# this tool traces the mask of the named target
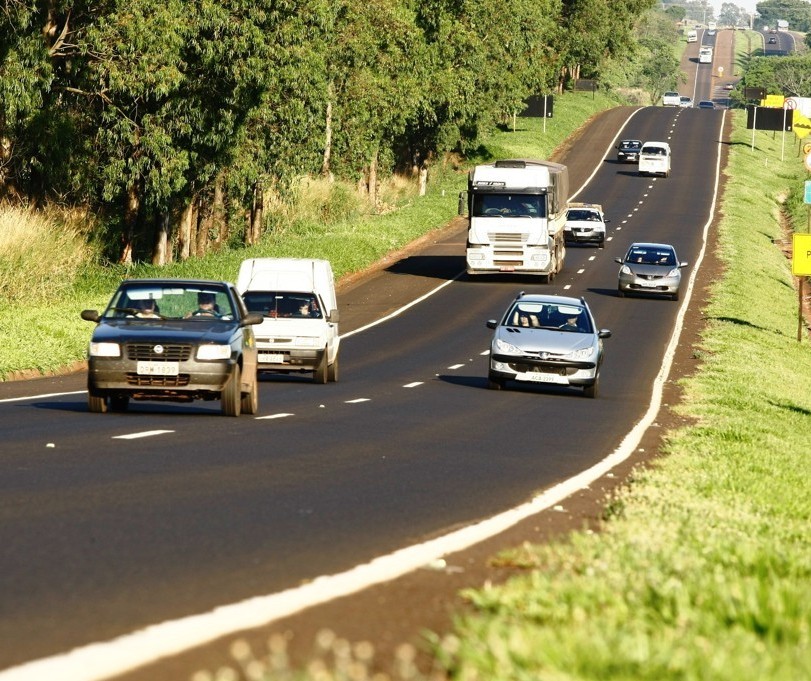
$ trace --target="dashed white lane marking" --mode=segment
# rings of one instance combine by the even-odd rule
[[[166,434],[170,434],[176,432],[173,430],[152,430],[150,431],[145,431],[123,435],[113,436],[112,439],[131,440],[160,435]]]
[[[482,356],[486,356],[490,354],[490,350],[488,349],[479,354]]]
[[[352,400],[348,400],[344,403],[349,404],[355,404],[370,401],[370,398],[357,398]]]
[[[585,270],[586,269],[582,268],[577,271],[577,274],[581,274],[585,272]]]
[[[295,415],[292,413],[279,413],[275,414],[256,417],[256,421],[257,420],[279,419],[289,417]]]
[[[465,366],[465,364],[461,363],[459,364],[455,364],[448,367],[449,370],[455,370],[461,368]]]
[[[420,381],[414,381],[416,382],[409,383],[404,385],[403,387],[406,388],[411,388],[423,385],[424,382]]]
[[[698,272],[706,250],[708,232],[716,206],[720,174],[720,153],[717,153],[715,186],[708,220],[704,226],[702,247],[692,272],[660,370],[654,382],[649,408],[614,451],[592,467],[543,492],[528,502],[505,512],[425,543],[404,548],[338,574],[319,576],[306,584],[274,594],[260,596],[217,608],[209,612],[150,626],[110,641],[93,643],[62,654],[29,662],[0,672],[0,681],[39,681],[46,678],[58,678],[62,681],[96,681],[118,675],[163,657],[175,654],[235,632],[265,625],[302,610],[395,578],[427,564],[439,557],[461,550],[512,527],[518,522],[556,504],[599,478],[627,459],[637,447],[644,433],[654,421],[661,404],[663,386],[669,374]],[[720,122],[718,140],[725,123],[726,111]]]
[[[566,284],[563,288],[564,290],[568,290],[572,288],[572,285],[570,284]]]
[[[589,261],[594,261],[596,258],[597,257],[593,255],[588,258]]]
[[[75,391],[44,394],[40,394],[29,396],[0,399],[0,403],[9,403],[13,402],[37,399],[41,399],[81,394],[86,394],[86,390],[79,391]]]

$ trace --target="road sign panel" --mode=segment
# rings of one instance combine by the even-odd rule
[[[807,276],[811,275],[811,234],[803,234],[793,233],[792,273],[796,276]]]
[[[811,204],[811,180],[806,180],[804,184],[804,204]]]

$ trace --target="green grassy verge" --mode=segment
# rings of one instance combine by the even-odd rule
[[[701,368],[683,383],[684,399],[678,410],[694,424],[667,435],[664,455],[654,466],[637,471],[632,486],[609,504],[615,515],[600,533],[578,533],[562,544],[521,548],[499,560],[534,568],[505,585],[466,592],[477,613],[458,620],[452,653],[441,653],[457,679],[495,681],[501,679],[680,679],[778,681],[811,679],[811,496],[808,492],[811,475],[811,358],[808,340],[797,341],[798,299],[785,256],[772,240],[781,240],[778,197],[791,187],[793,220],[806,219],[795,197],[805,176],[795,155],[780,163],[780,137],[758,132],[753,152],[743,112],[735,112],[736,130],[732,141],[718,252],[726,267],[713,287],[700,346],[694,349]]]
[[[91,266],[77,269],[69,286],[63,286],[52,295],[36,298],[7,294],[11,289],[3,286],[5,295],[0,296],[0,335],[5,340],[0,346],[0,381],[27,371],[46,373],[54,372],[83,359],[92,326],[78,317],[83,308],[103,308],[120,280],[126,277],[168,276],[235,280],[241,260],[251,257],[316,257],[330,260],[338,278],[363,269],[390,252],[443,225],[457,213],[457,193],[466,186],[466,173],[450,163],[431,167],[427,196],[401,198],[397,209],[380,215],[348,220],[327,225],[310,220],[298,220],[268,233],[256,247],[233,250],[160,268],[144,264],[129,268]],[[616,102],[603,94],[569,93],[556,99],[553,118],[546,120],[545,131],[542,120],[518,118],[515,130],[498,135],[495,143],[480,151],[481,158],[517,155],[545,158],[593,113],[615,106]],[[20,269],[0,241],[0,276]],[[36,272],[30,272],[16,284],[23,289],[37,279]]]

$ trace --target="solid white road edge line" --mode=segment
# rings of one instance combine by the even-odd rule
[[[720,176],[720,148],[726,112],[723,113],[718,137],[715,185],[709,218],[703,228],[703,242],[680,307],[673,334],[664,354],[662,365],[654,381],[649,408],[614,451],[592,467],[540,494],[527,503],[470,526],[425,543],[405,548],[339,574],[318,577],[306,585],[216,608],[209,612],[153,625],[109,641],[90,644],[59,655],[52,656],[0,671],[0,681],[41,681],[48,678],[57,678],[61,681],[99,681],[240,631],[266,625],[300,611],[402,576],[444,555],[465,549],[508,529],[522,520],[551,507],[577,491],[587,487],[630,456],[659,411],[664,384],[670,371],[700,264],[704,257],[709,229],[715,212]]]

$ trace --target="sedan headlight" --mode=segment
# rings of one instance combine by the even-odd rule
[[[495,348],[498,353],[501,353],[515,355],[519,355],[524,354],[522,350],[516,346],[500,339],[496,339],[495,344]]]
[[[676,267],[671,270],[670,270],[666,276],[669,278],[675,277],[679,275],[679,269],[680,268]]]
[[[573,351],[564,355],[565,359],[574,360],[585,360],[589,359],[594,355],[595,351],[595,346],[589,346],[589,347]]]
[[[196,356],[198,360],[228,360],[231,356],[231,349],[230,345],[222,344],[206,344],[198,347],[197,350]]]
[[[92,357],[102,357],[117,358],[121,356],[121,351],[119,343],[107,342],[91,342],[89,346],[89,355]]]
[[[628,275],[632,275],[633,273],[631,269],[628,265],[623,265],[621,268],[620,273]]]

